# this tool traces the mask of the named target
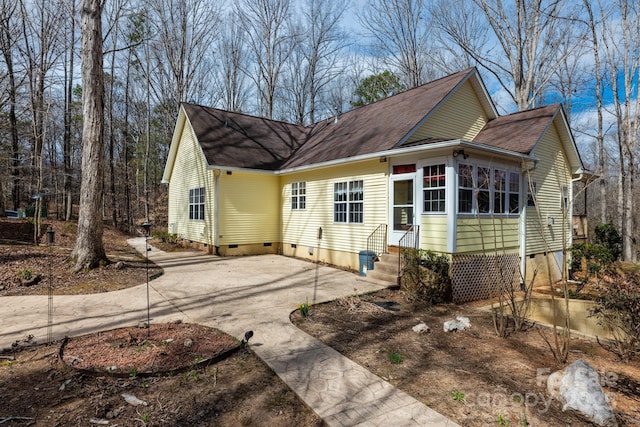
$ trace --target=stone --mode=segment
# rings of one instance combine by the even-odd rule
[[[574,411],[580,414],[596,425],[610,427],[618,425],[608,397],[600,384],[598,372],[584,360],[579,359],[564,369],[553,373],[547,378],[547,390],[551,398],[557,399],[563,406],[562,411]]]
[[[451,320],[444,323],[444,332],[450,332],[458,330],[464,330],[471,327],[469,318],[461,316],[457,316],[456,320]]]
[[[412,330],[417,333],[428,333],[430,332],[430,328],[423,322],[422,322],[412,327]]]
[[[135,395],[125,393],[121,395],[126,402],[133,406],[138,406],[142,405],[143,406],[147,406],[148,404],[147,402],[136,397]]]

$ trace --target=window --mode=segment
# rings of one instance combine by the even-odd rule
[[[205,220],[205,190],[204,186],[199,188],[191,189],[189,191],[189,220]]]
[[[424,202],[424,212],[445,212],[446,202],[445,196],[446,192],[445,187],[446,182],[445,175],[445,164],[440,164],[428,166],[423,168],[424,176],[423,184]]]
[[[478,185],[477,208],[479,213],[490,213],[490,181],[491,177],[489,168],[479,167],[478,170]]]
[[[291,210],[302,210],[306,209],[306,182],[296,182],[291,184]]]
[[[513,172],[509,172],[509,213],[511,214],[518,213],[520,210],[519,206],[520,198],[520,174]]]
[[[520,173],[503,169],[459,163],[458,168],[458,198],[457,202],[458,213],[501,214],[517,214],[520,209]]]
[[[458,213],[473,213],[473,190],[474,186],[473,169],[473,165],[461,164],[458,167]]]
[[[529,186],[527,196],[527,207],[535,207],[536,205],[537,186],[537,182],[533,181],[532,181]]]
[[[363,223],[363,214],[364,210],[363,199],[364,192],[362,180],[353,180],[355,181],[341,182],[334,183],[334,222],[345,223]]]

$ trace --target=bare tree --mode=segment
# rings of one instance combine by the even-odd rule
[[[10,0],[0,0],[0,47],[5,63],[8,82],[8,95],[9,111],[8,116],[10,132],[11,146],[12,203],[14,211],[19,208],[21,194],[20,189],[20,163],[18,126],[16,110],[17,98],[18,84],[14,67],[13,51],[15,42],[18,35],[16,31],[17,26],[14,20],[17,4]]]
[[[637,254],[634,243],[635,236],[634,197],[634,180],[638,172],[636,157],[640,146],[638,142],[638,133],[640,129],[640,100],[635,93],[637,76],[640,71],[640,5],[631,0],[617,0],[613,5],[614,18],[608,19],[604,27],[603,39],[613,102],[614,114],[617,126],[618,164],[618,195],[617,206],[619,217],[618,223],[623,239],[623,259],[627,261],[635,261]]]
[[[460,23],[463,27],[447,25],[446,17],[434,16],[440,22],[439,27],[446,32],[447,38],[453,42],[476,62],[494,76],[502,87],[511,97],[519,110],[535,107],[544,93],[553,77],[555,71],[572,51],[559,52],[558,48],[565,32],[574,30],[572,14],[563,10],[566,0],[517,0],[507,3],[497,0],[473,0],[476,7],[476,13],[481,14],[492,34],[488,39],[496,42],[482,45],[476,43],[470,44],[469,31],[466,27],[467,23]]]
[[[387,64],[402,75],[408,88],[413,88],[429,80],[433,75],[433,67],[431,63],[429,39],[431,26],[425,0],[371,0],[364,9],[359,18],[361,25],[366,29],[373,40],[375,49],[383,56]]]
[[[151,53],[155,68],[153,73],[154,83],[153,88],[158,101],[163,102],[168,99],[173,109],[172,113],[175,117],[179,102],[199,100],[208,92],[213,78],[212,68],[212,47],[220,28],[220,20],[216,2],[208,0],[149,0],[148,5],[148,25],[152,26],[155,36]]]
[[[344,2],[339,3],[335,0],[328,1],[324,0],[307,0],[302,12],[303,22],[306,32],[302,37],[301,45],[307,66],[305,77],[307,82],[306,87],[308,95],[308,115],[310,123],[315,123],[318,105],[329,84],[344,70],[341,65],[341,57],[349,40],[339,25],[346,7]]]
[[[591,0],[584,0],[585,9],[587,13],[587,25],[589,30],[591,45],[594,61],[593,77],[595,84],[595,91],[597,122],[596,133],[595,137],[597,146],[597,153],[598,163],[597,172],[601,177],[598,183],[600,199],[600,203],[599,218],[601,223],[607,223],[607,182],[604,178],[606,167],[606,161],[604,144],[603,105],[603,79],[602,66],[600,54],[600,44],[599,40],[601,36],[600,31],[602,22],[596,21],[591,4]]]
[[[45,144],[45,117],[48,112],[49,106],[45,100],[45,91],[48,85],[49,74],[56,64],[62,52],[60,48],[61,28],[61,18],[59,12],[61,6],[60,2],[43,0],[28,2],[21,0],[20,7],[22,24],[23,40],[20,50],[25,63],[29,88],[29,96],[31,112],[32,138],[32,166],[34,171],[35,183],[32,183],[32,191],[35,191],[34,230],[34,242],[38,243],[40,230],[40,217],[43,199],[43,152]]]
[[[102,211],[103,195],[101,189],[104,171],[104,90],[103,73],[102,0],[81,0],[80,6],[81,22],[81,49],[83,91],[82,95],[84,120],[83,125],[82,180],[80,196],[80,209],[76,242],[71,256],[76,260],[75,271],[96,268],[106,257],[102,241],[103,230]]]
[[[253,55],[256,70],[246,69],[246,73],[254,82],[258,92],[260,104],[259,109],[268,118],[273,118],[277,90],[280,84],[281,73],[297,42],[297,36],[291,32],[291,27],[289,22],[291,5],[290,0],[237,0],[234,4],[234,13],[247,37],[249,47]]]
[[[63,141],[63,162],[64,166],[63,177],[64,207],[64,217],[67,222],[72,218],[73,193],[72,189],[73,165],[72,126],[74,67],[76,36],[75,26],[76,16],[76,0],[71,0],[69,25],[68,29],[69,33],[65,38],[65,51],[66,53],[64,70],[65,74],[64,130]]]
[[[244,33],[234,20],[234,16],[231,12],[227,20],[230,24],[224,31],[218,41],[219,63],[219,68],[220,78],[216,79],[220,88],[222,103],[222,108],[229,111],[241,112],[245,109],[248,97],[248,90],[245,79],[246,75],[242,70],[247,69],[248,53],[246,49]]]

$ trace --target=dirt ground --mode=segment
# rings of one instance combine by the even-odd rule
[[[47,295],[50,277],[54,294],[85,294],[111,291],[138,285],[146,281],[146,259],[126,243],[126,239],[133,237],[111,227],[104,227],[103,241],[110,263],[97,269],[89,271],[73,272],[73,265],[68,259],[75,243],[76,223],[70,222],[46,220],[56,232],[54,244],[50,247],[45,244],[37,246],[6,242],[0,245],[0,296],[21,295]],[[150,263],[149,274],[151,278],[161,273],[161,269]]]
[[[239,344],[234,339],[213,329],[185,324],[164,325],[152,325],[151,338],[146,338],[146,330],[118,330],[71,339],[64,349],[63,362],[59,358],[61,341],[50,346],[20,347],[17,351],[0,355],[0,423],[4,426],[202,426],[321,426],[322,422],[251,350],[242,348],[220,361],[208,360]],[[88,372],[82,369],[90,366],[101,372]],[[152,370],[166,372],[158,375],[146,375]],[[181,369],[170,371],[178,365]]]
[[[235,339],[216,330],[196,325],[174,324],[152,325],[147,338],[147,329],[128,328],[73,338],[64,346],[63,361],[58,357],[63,342],[35,346],[28,336],[15,344],[11,352],[0,353],[0,425],[5,426],[73,426],[107,425],[116,426],[281,426],[285,425],[320,426],[323,422],[249,349],[243,348],[220,361],[215,360],[216,356],[238,345]],[[106,226],[103,240],[110,264],[89,272],[73,273],[68,257],[75,241],[76,223],[49,221],[56,232],[55,246],[51,247],[16,244],[0,244],[0,296],[38,294],[47,295],[50,275],[54,294],[83,294],[113,291],[144,283],[146,279],[146,260],[125,242],[131,237]],[[153,245],[164,250],[183,250],[152,240]],[[150,263],[150,277],[161,274],[162,270]],[[122,395],[131,395],[145,403],[131,404]],[[40,280],[23,280],[26,272]]]
[[[296,311],[291,318],[297,326],[422,402],[464,426],[508,425],[557,426],[592,425],[578,416],[562,412],[559,402],[549,402],[546,391],[546,377],[560,367],[555,364],[550,350],[536,327],[502,338],[495,336],[491,315],[470,306],[445,305],[430,307],[408,303],[400,291],[385,290],[368,296],[346,298],[330,303],[311,306],[309,317],[304,318]],[[601,373],[601,382],[612,401],[620,426],[640,425],[640,365],[637,360],[629,363],[619,361],[596,342],[574,338],[571,343],[570,360],[584,359]],[[444,332],[443,322],[462,316],[470,318],[471,328],[464,331]],[[431,328],[429,333],[416,333],[411,329],[422,321]],[[550,338],[551,330],[540,328]]]

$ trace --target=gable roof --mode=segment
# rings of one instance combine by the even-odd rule
[[[434,138],[408,143],[409,138],[456,90],[469,80],[476,92],[489,121],[474,139],[472,143],[515,154],[530,155],[546,130],[554,120],[564,120],[558,128],[574,172],[581,169],[582,165],[561,106],[555,105],[499,117],[476,68],[470,68],[417,87],[306,127],[187,103],[181,105],[162,181],[169,182],[180,139],[186,123],[190,124],[194,136],[210,168],[237,168],[270,171],[311,167],[324,163],[329,163],[412,147],[430,145],[435,148],[445,139]]]
[[[489,121],[473,140],[472,142],[527,155],[532,155],[547,130],[555,123],[563,146],[573,173],[579,173],[582,168],[582,162],[569,127],[561,103],[515,113],[493,119]]]
[[[475,68],[470,68],[365,106],[354,109],[338,116],[336,121],[332,118],[312,126],[306,141],[288,162],[283,165],[284,168],[292,168],[339,159],[343,159],[392,149],[400,144],[457,88],[478,72]]]
[[[307,131],[304,127],[247,115],[185,103],[182,107],[190,123],[209,165],[224,166],[263,170],[276,170],[294,153],[304,139]]]

